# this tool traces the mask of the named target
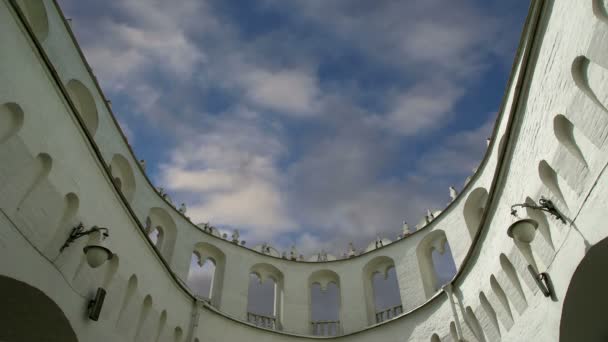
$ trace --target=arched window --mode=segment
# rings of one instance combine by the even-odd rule
[[[436,290],[439,290],[443,285],[447,283],[453,278],[456,273],[456,267],[449,243],[448,243],[446,239],[442,247],[433,249],[432,253],[433,265],[437,279]]]
[[[220,308],[223,283],[225,263],[225,255],[220,249],[206,242],[203,242],[195,244],[190,264],[187,282],[188,286],[199,296],[209,300],[213,306]]]
[[[313,273],[309,278],[310,296],[311,320],[311,334],[318,336],[336,336],[341,335],[342,331],[340,320],[340,309],[341,305],[340,282],[339,277],[335,272],[328,270],[321,270]]]
[[[260,327],[271,329],[280,329],[281,314],[283,291],[283,276],[282,272],[272,265],[266,264],[256,264],[251,268],[250,275],[248,292],[247,321]]]
[[[164,236],[163,230],[161,226],[156,226],[158,227],[154,227],[149,231],[148,236],[149,238],[152,242],[157,248],[157,249],[161,250]]]
[[[203,261],[196,251],[192,255],[191,263],[187,279],[187,283],[194,293],[200,297],[207,299],[211,299],[212,297],[213,283],[216,266],[215,260],[209,257],[204,260]]]
[[[177,230],[175,222],[166,210],[157,207],[150,209],[148,217],[146,221],[146,232],[166,261],[170,263],[173,253],[176,238]]]
[[[417,257],[424,290],[427,298],[431,297],[446,283],[453,278],[456,272],[456,268],[447,238],[444,231],[440,230],[436,230],[431,232],[421,240],[417,247]]]
[[[135,191],[135,177],[133,173],[132,169],[127,159],[123,156],[119,154],[115,154],[112,159],[110,165],[110,171],[112,175],[112,179],[129,203],[133,198]]]
[[[366,300],[368,316],[368,323],[371,324],[379,323],[393,318],[403,312],[401,297],[393,259],[385,256],[381,256],[373,259],[364,267],[364,283],[366,295]]]

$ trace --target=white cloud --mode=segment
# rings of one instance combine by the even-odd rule
[[[406,136],[419,135],[426,133],[431,130],[443,127],[453,113],[454,108],[458,100],[464,96],[465,90],[445,81],[432,81],[418,84],[396,97],[391,111],[385,116],[374,116],[372,120],[390,130]]]
[[[490,136],[492,128],[494,125],[496,116],[491,114],[488,120],[477,127],[473,129],[459,132],[445,138],[442,143],[429,151],[416,163],[420,174],[428,178],[443,179],[456,176],[464,178],[472,174],[474,169],[478,167],[481,157],[487,149],[486,142],[486,138]]]
[[[225,119],[210,124],[209,133],[197,136],[193,133],[190,140],[182,142],[172,151],[170,161],[161,166],[161,182],[169,189],[190,200],[188,214],[196,222],[211,222],[212,224],[232,226],[241,230],[245,239],[262,240],[272,238],[274,234],[290,231],[296,228],[296,224],[287,213],[284,196],[281,186],[283,181],[278,170],[278,160],[285,152],[282,143],[278,137],[262,130],[255,121],[246,121],[241,118]]]
[[[318,107],[316,105],[320,92],[318,81],[314,76],[306,72],[295,70],[282,70],[274,72],[258,70],[254,70],[245,76],[242,82],[245,86],[245,95],[254,103],[284,114],[298,116],[302,116],[314,114]]]
[[[208,221],[225,229],[239,228],[248,245],[264,240],[279,241],[281,248],[289,248],[294,241],[303,252],[315,252],[322,248],[339,255],[351,240],[361,249],[379,233],[392,239],[399,233],[403,218],[415,224],[428,207],[449,201],[446,183],[469,175],[484,149],[489,123],[480,128],[446,137],[445,124],[467,116],[455,112],[457,105],[487,68],[507,36],[504,23],[477,8],[470,0],[385,1],[265,1],[289,12],[281,26],[259,35],[244,31],[248,26],[204,0],[165,1],[159,0],[126,0],[107,4],[112,13],[90,13],[86,20],[74,20],[74,28],[102,85],[110,88],[110,94],[126,100],[125,115],[143,114],[142,126],[133,127],[145,153],[154,153],[162,159],[160,167],[149,166],[151,176],[188,205],[188,215],[196,221]],[[415,161],[403,146],[431,133],[436,139],[435,147],[424,146],[427,154]],[[145,151],[146,139],[151,136],[168,141],[163,150]],[[86,10],[102,6],[92,0],[63,0]],[[139,132],[154,126],[157,132]],[[306,34],[295,32],[304,27]]]

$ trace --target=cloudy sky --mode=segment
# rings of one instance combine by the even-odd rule
[[[392,1],[374,0],[268,0],[248,1],[206,0],[123,0],[119,1],[59,0],[67,17],[72,19],[72,27],[138,158],[144,158],[153,183],[168,190],[175,203],[185,202],[194,222],[208,222],[227,231],[237,227],[249,247],[268,240],[282,250],[294,244],[306,254],[322,249],[341,255],[351,240],[362,249],[378,234],[394,240],[404,219],[413,225],[421,220],[427,208],[443,208],[449,200],[448,187],[453,184],[459,189],[481,159],[503,94],[529,1],[459,0]]]

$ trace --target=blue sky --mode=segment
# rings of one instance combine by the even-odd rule
[[[392,240],[399,234],[403,219],[415,226],[429,208],[441,209],[449,202],[448,187],[453,184],[458,190],[481,160],[503,93],[529,3],[525,1],[437,0],[416,1],[276,0],[240,1],[210,0],[127,0],[104,2],[89,0],[59,0],[64,12],[72,21],[72,27],[138,158],[144,158],[153,183],[168,190],[175,202],[188,204],[188,214],[196,222],[208,222],[226,229],[238,228],[249,247],[268,240],[284,251],[294,244],[305,254],[323,249],[341,255],[351,241],[361,250],[379,234]]]

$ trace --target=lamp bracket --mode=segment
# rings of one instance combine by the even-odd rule
[[[109,236],[109,229],[104,227],[92,226],[89,230],[85,230],[83,223],[79,223],[79,225],[75,226],[71,231],[69,237],[60,249],[60,253],[66,248],[74,241],[82,237],[90,234],[96,232],[101,232],[104,238]]]
[[[565,218],[555,206],[552,201],[541,196],[539,200],[539,204],[533,203],[534,204],[526,203],[516,204],[511,206],[511,215],[517,216],[517,212],[516,208],[519,207],[524,208],[528,208],[534,210],[539,210],[547,212],[565,224],[567,223]]]

